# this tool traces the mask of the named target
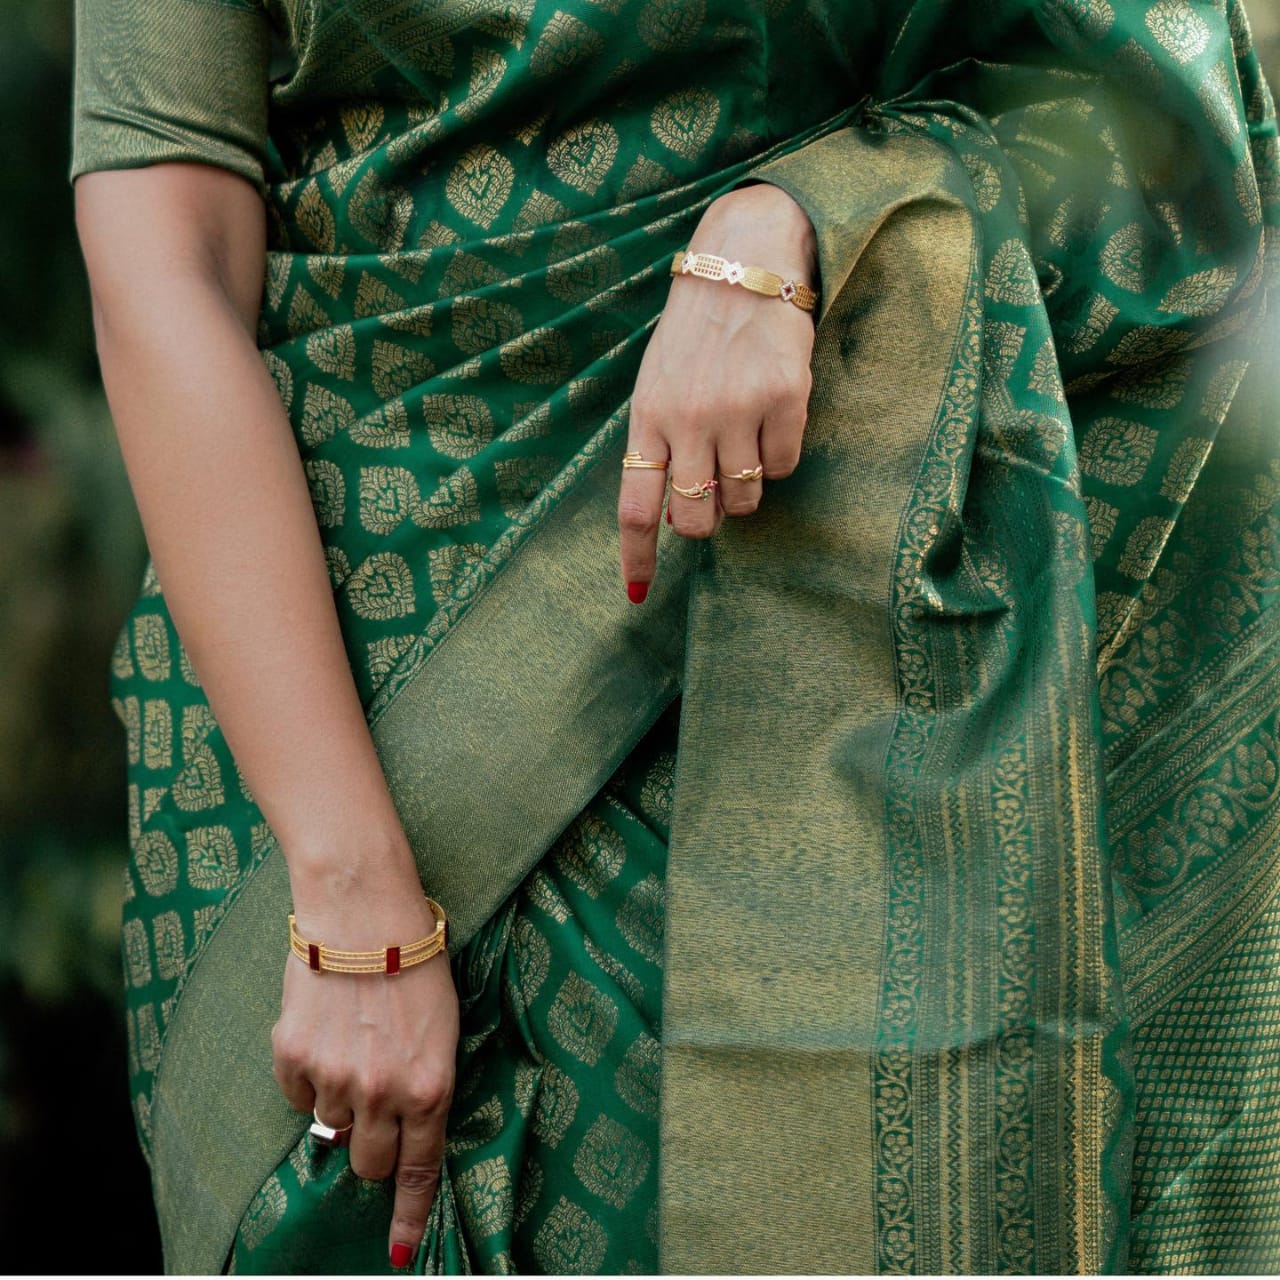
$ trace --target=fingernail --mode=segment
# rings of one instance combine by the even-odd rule
[[[650,584],[645,582],[629,582],[627,585],[627,592],[629,600],[634,604],[642,604],[646,599],[649,589]]]
[[[672,524],[672,519],[670,506],[669,502],[666,508],[665,517],[666,521],[669,525]]]
[[[406,1268],[410,1264],[413,1254],[413,1249],[409,1244],[401,1243],[394,1243],[390,1251],[390,1259],[392,1267],[398,1269]]]

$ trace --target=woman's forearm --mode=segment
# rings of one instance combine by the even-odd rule
[[[93,272],[100,360],[110,406],[161,588],[179,634],[251,793],[283,846],[300,917],[318,931],[341,918],[343,943],[362,946],[341,907],[396,897],[416,884],[411,859],[380,768],[347,661],[308,488],[285,410],[251,335],[256,309],[213,260],[193,255],[122,282],[107,270]],[[372,946],[388,935],[386,919],[369,922]]]

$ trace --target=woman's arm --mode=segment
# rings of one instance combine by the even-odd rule
[[[220,168],[162,163],[145,169],[89,173],[76,182],[77,223],[89,273],[104,384],[157,574],[171,615],[226,739],[286,858],[300,932],[336,947],[370,949],[427,935],[435,927],[371,740],[346,656],[309,493],[286,413],[254,342],[266,254],[262,200],[246,181]],[[311,974],[296,960],[286,964],[283,1009],[275,1034],[276,1075],[292,1104],[338,1126],[355,1116],[350,1160],[357,1174],[378,1178],[398,1173],[392,1242],[416,1246],[423,1233],[440,1163],[457,1036],[457,1008],[445,956],[391,978]]]
[[[677,533],[690,538],[710,538],[726,515],[743,516],[753,513],[763,497],[762,481],[728,478],[761,467],[765,481],[788,476],[798,463],[807,415],[815,318],[790,304],[723,283],[677,277],[643,356],[632,398],[627,448],[652,461],[670,459],[670,471],[624,470],[619,499],[622,574],[630,600],[641,604],[655,575],[657,534],[666,481],[688,488],[715,477],[720,481],[716,501],[702,501],[671,492],[667,518]],[[817,284],[816,235],[805,211],[788,193],[764,181],[726,192],[707,207],[688,248],[760,266],[808,284]]]

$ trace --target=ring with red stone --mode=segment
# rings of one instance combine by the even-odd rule
[[[718,487],[718,481],[714,478],[707,481],[699,483],[687,488],[678,485],[672,480],[671,489],[682,496],[692,499],[703,500],[710,498]]]

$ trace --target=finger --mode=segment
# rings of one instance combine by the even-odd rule
[[[715,452],[709,445],[694,449],[674,450],[670,469],[671,483],[669,517],[675,532],[687,538],[709,538],[718,527],[722,516],[713,488],[708,497],[691,497],[676,488],[693,489],[710,481],[717,481]]]
[[[760,452],[766,480],[784,478],[792,473],[799,462],[807,418],[807,396],[802,386],[781,396],[766,410],[760,433]]]
[[[327,1140],[316,1135],[316,1140],[324,1145],[338,1146],[347,1144],[351,1138],[354,1115],[350,1106],[338,1100],[333,1092],[321,1089],[317,1091],[317,1096],[312,1108],[313,1118],[321,1124],[339,1132],[333,1140]]]
[[[384,1111],[361,1108],[356,1113],[350,1136],[350,1162],[353,1172],[361,1178],[379,1180],[387,1179],[395,1169],[400,1134],[398,1121],[394,1115]]]
[[[729,516],[741,516],[750,514],[756,510],[762,498],[761,461],[759,454],[758,432],[743,440],[721,441],[719,448],[719,488],[718,493],[721,509]]]
[[[655,469],[623,469],[620,488],[618,514],[622,574],[630,600],[635,604],[643,603],[656,572],[657,539],[667,472]],[[629,439],[628,450],[638,453],[643,460],[656,462],[668,459],[668,447],[660,437],[646,435]]]
[[[316,1104],[316,1093],[306,1074],[304,1057],[300,1048],[294,1047],[278,1022],[272,1031],[273,1073],[282,1093],[291,1106],[298,1111],[310,1112]]]
[[[444,1152],[446,1107],[441,1107],[418,1118],[402,1118],[399,1154],[395,1170],[395,1196],[389,1242],[390,1259],[393,1267],[402,1268],[410,1264],[426,1233],[430,1212],[439,1184]]]

